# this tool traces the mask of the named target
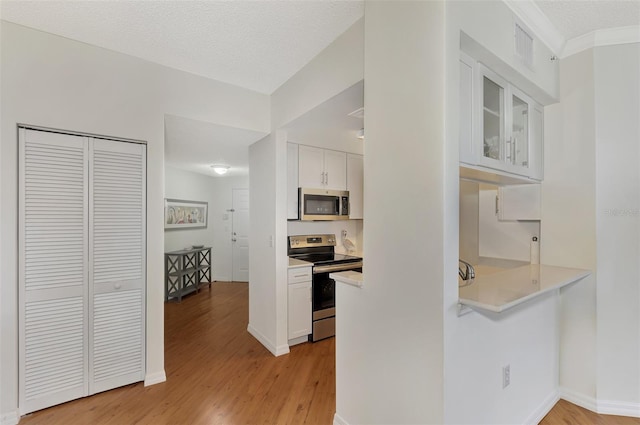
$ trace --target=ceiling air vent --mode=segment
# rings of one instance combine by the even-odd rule
[[[518,23],[515,23],[515,53],[518,58],[529,68],[533,68],[533,37],[523,26]]]

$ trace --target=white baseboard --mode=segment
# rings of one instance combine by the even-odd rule
[[[16,425],[18,424],[20,420],[20,416],[17,410],[11,412],[0,415],[0,425]]]
[[[559,391],[560,398],[570,402],[584,408],[592,411],[597,413],[597,400],[593,397],[587,396],[569,389],[561,387]]]
[[[144,387],[149,386],[161,383],[166,381],[166,375],[164,370],[162,370],[162,371],[154,373],[149,374],[145,376]]]
[[[634,417],[640,418],[640,403],[605,400],[599,400],[593,397],[590,397],[565,388],[560,388],[560,398],[584,408],[600,414]]]
[[[349,425],[347,421],[342,418],[338,413],[335,413],[334,416],[333,425]]]
[[[524,422],[527,425],[535,425],[539,424],[546,415],[554,406],[558,401],[560,399],[559,392],[555,390],[545,398],[545,399],[538,408],[535,409]]]
[[[280,356],[289,353],[289,345],[285,344],[286,345],[276,346],[272,344],[270,340],[257,330],[250,324],[247,326],[247,331],[275,356]]]
[[[622,416],[628,416],[633,417],[640,418],[640,403],[615,401],[601,400],[597,400],[598,414],[604,414]]]

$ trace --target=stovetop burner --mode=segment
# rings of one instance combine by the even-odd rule
[[[362,258],[354,256],[342,254],[328,253],[317,253],[319,254],[306,253],[308,254],[290,255],[290,257],[309,262],[316,264],[329,264],[327,263],[336,264],[354,262],[362,261]]]

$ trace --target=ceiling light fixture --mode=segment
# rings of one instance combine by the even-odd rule
[[[358,139],[364,139],[364,128],[361,128],[363,129],[358,130],[356,134]]]
[[[211,165],[211,167],[216,174],[223,175],[227,173],[227,172],[230,168],[230,166],[221,164],[213,164],[215,165]]]

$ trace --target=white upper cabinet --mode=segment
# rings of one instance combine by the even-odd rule
[[[461,52],[460,67],[460,163],[483,167],[542,181],[542,148],[543,144],[542,121],[543,117],[542,108],[531,97],[524,93],[497,74]]]
[[[327,189],[342,190],[347,190],[347,154],[344,152],[329,150],[325,150],[324,162],[325,178],[325,186]]]
[[[320,188],[324,188],[324,149],[301,145],[299,147],[298,155],[299,160],[298,165],[299,173],[298,177],[299,187]]]
[[[349,193],[350,208],[349,215],[349,219],[363,219],[363,156],[355,154],[347,153],[347,189]]]
[[[307,146],[300,145],[298,155],[299,161],[298,166],[299,170],[298,179],[299,187],[332,189],[337,190],[346,190],[346,153]]]

